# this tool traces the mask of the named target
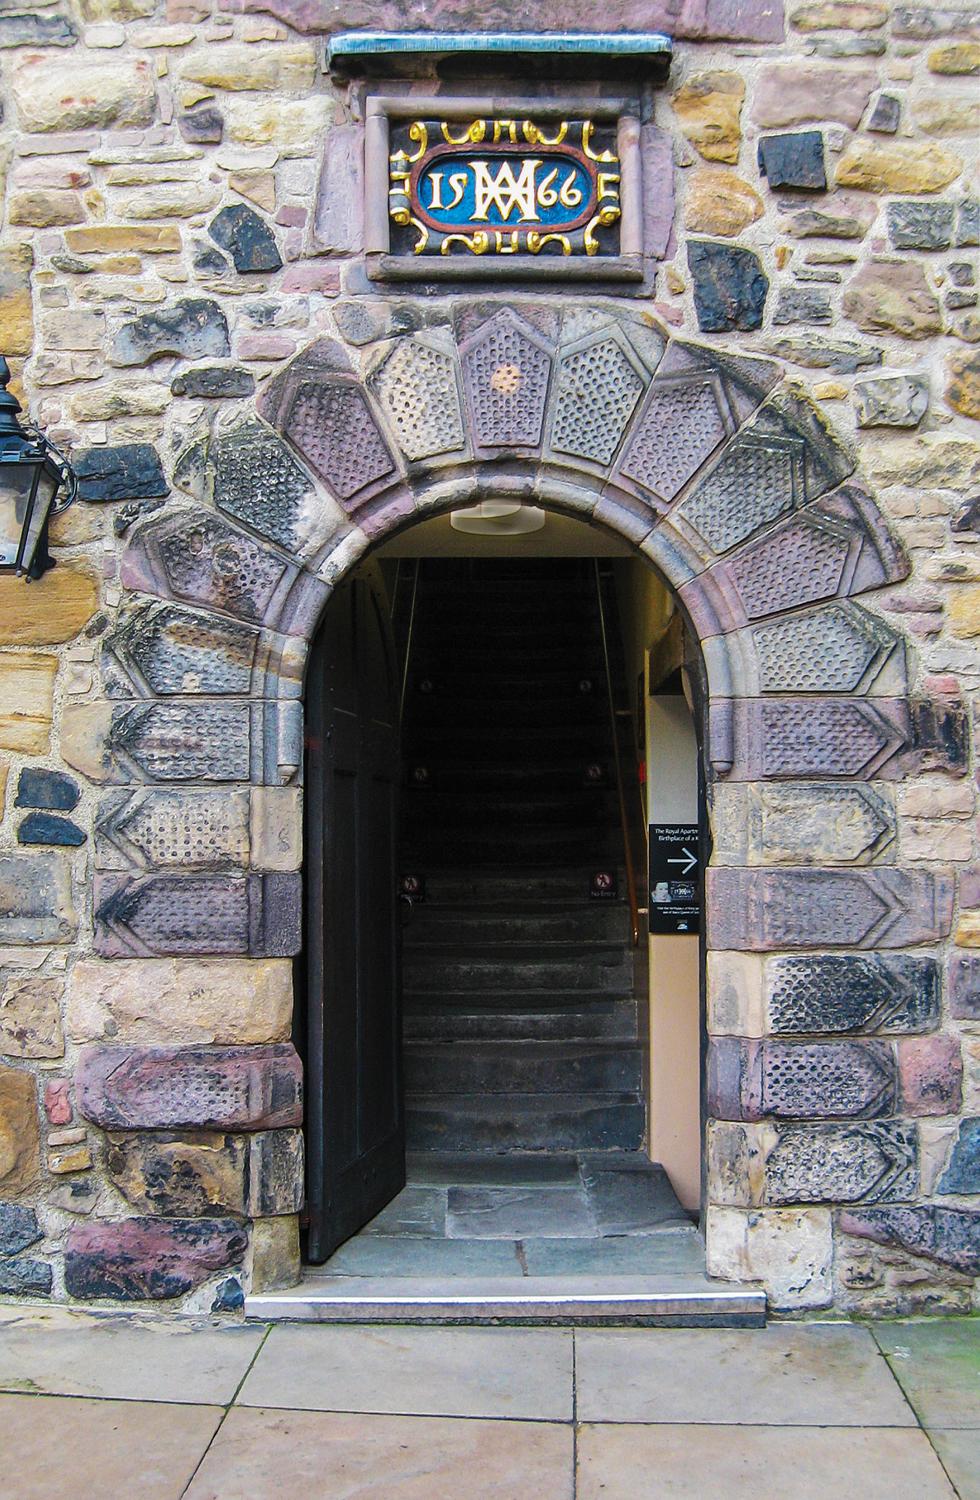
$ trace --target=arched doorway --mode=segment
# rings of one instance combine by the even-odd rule
[[[332,586],[377,542],[418,518],[495,493],[527,499],[609,526],[657,566],[684,605],[699,638],[708,680],[706,754],[715,848],[708,876],[708,1266],[716,1275],[761,1281],[782,1306],[828,1305],[837,1208],[915,1202],[916,1142],[901,1114],[895,1045],[874,1037],[877,999],[898,971],[890,950],[926,947],[949,933],[953,885],[944,871],[896,865],[890,785],[924,767],[963,772],[961,733],[938,704],[914,696],[906,643],[893,625],[855,598],[903,578],[908,569],[849,452],[773,362],[672,340],[647,314],[613,301],[543,298],[369,302],[270,380],[256,414],[240,408],[180,459],[174,481],[194,503],[177,499],[134,525],[122,573],[126,604],[109,645],[107,701],[78,709],[75,763],[143,808],[162,805],[182,781],[181,808],[204,806],[215,782],[253,811],[255,857],[228,846],[233,874],[203,874],[195,842],[153,840],[138,860],[127,853],[99,877],[94,945],[101,955],[234,952],[261,959],[294,953],[299,939],[299,850],[285,831],[300,797],[303,657]],[[295,1065],[280,1044],[246,1049],[250,1100],[233,1118],[270,1137],[296,1129]],[[100,1046],[81,1060],[78,1085],[87,1117],[110,1124],[136,1115],[106,1104],[107,1077],[136,1050]],[[217,1061],[181,1048],[178,1065],[214,1080]],[[854,983],[871,1009],[849,1035]],[[255,1237],[275,1220],[255,1204]],[[912,1001],[898,1026],[916,1030]],[[161,1125],[148,1105],[137,1125]]]

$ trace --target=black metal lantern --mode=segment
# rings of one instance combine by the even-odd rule
[[[6,359],[0,356],[0,571],[36,579],[55,564],[48,551],[47,540],[49,518],[67,509],[76,498],[77,480],[71,465],[50,440],[32,425],[22,426],[16,417],[21,409],[19,402],[7,390],[10,374]]]

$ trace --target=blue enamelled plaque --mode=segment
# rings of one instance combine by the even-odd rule
[[[407,122],[393,129],[389,165],[389,207],[392,224],[392,251],[402,254],[452,256],[548,255],[562,257],[614,256],[619,253],[620,174],[615,125],[576,119],[538,124],[533,121],[484,118],[470,122],[427,120]]]

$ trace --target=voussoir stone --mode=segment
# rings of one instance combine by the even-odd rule
[[[845,313],[862,331],[872,333],[890,332],[911,339],[923,339],[942,332],[942,316],[938,298],[929,283],[924,266],[917,259],[873,261],[861,268],[852,278],[845,291],[843,304]]]
[[[68,1235],[65,1257],[65,1283],[69,1295],[78,1299],[160,1300],[184,1295],[217,1270],[242,1261],[248,1241],[244,1227],[233,1219],[169,1219],[135,1218],[119,1221],[97,1221],[73,1226]]]
[[[671,97],[671,103],[684,135],[702,157],[708,160],[737,163],[741,133],[740,116],[745,94],[745,82],[738,73],[718,70],[696,73],[690,76]]]
[[[75,1073],[78,1112],[107,1129],[170,1129],[193,1128],[256,1130],[299,1125],[302,1119],[302,1067],[292,1044],[244,1047],[129,1047],[89,1046],[82,1050]]]
[[[13,71],[10,83],[20,126],[26,132],[47,132],[148,125],[154,119],[156,100],[152,69],[148,61],[117,58],[106,60],[80,57],[54,58],[39,53],[24,60]]]
[[[69,1034],[75,1042],[109,1041],[188,1044],[203,1043],[241,1044],[286,1041],[289,1036],[292,1012],[292,965],[288,959],[127,959],[108,961],[82,958],[73,967],[67,985],[66,1023]]]
[[[869,1239],[883,1245],[900,1247],[915,1255],[927,1257],[970,1275],[980,1274],[980,1212],[930,1205],[920,1207],[897,1205],[892,1207],[849,1209],[840,1215],[840,1228],[844,1233]]]
[[[760,70],[753,98],[752,117],[757,124],[766,127],[779,127],[824,120],[836,121],[853,129],[859,124],[878,80],[876,72],[870,68],[847,69],[824,63],[793,62],[766,64]]]

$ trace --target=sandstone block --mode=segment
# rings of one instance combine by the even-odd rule
[[[930,1037],[902,1039],[898,1044],[898,1057],[901,1109],[911,1116],[942,1115],[955,1113],[961,1106],[962,1064],[959,1042],[955,1037],[938,1034]]]
[[[867,4],[859,0],[812,0],[792,11],[790,19],[794,28],[804,32],[841,29],[861,32],[881,29],[888,19],[888,7],[869,0]]]
[[[903,823],[900,840],[903,858],[907,860],[951,861],[957,862],[970,860],[973,853],[973,837],[969,825],[962,822],[948,822],[932,820],[926,822],[908,821]]]
[[[761,1282],[765,1287],[772,1307],[788,1311],[829,1306],[832,1300],[833,1242],[830,1211],[824,1208],[751,1210],[711,1206],[707,1217],[708,1274],[728,1279]]]
[[[169,1133],[110,1135],[105,1166],[112,1182],[133,1208],[142,1213],[167,1217],[196,1218],[225,1213],[245,1214],[247,1137],[198,1132],[180,1135]]]
[[[855,382],[853,393],[858,427],[886,426],[908,428],[916,426],[928,410],[929,392],[928,377],[924,375],[878,377]]]
[[[100,349],[105,333],[105,314],[100,311],[74,308],[70,310],[47,313],[42,317],[41,330],[45,347],[52,350],[88,351]]]
[[[110,957],[184,955],[252,954],[260,958],[294,956],[300,949],[301,882],[298,873],[278,872],[259,875],[206,874],[96,875],[95,887],[96,951]]]
[[[953,75],[976,76],[980,73],[980,43],[968,41],[953,43],[949,43],[931,50],[927,57],[927,66],[930,72],[943,75]]]
[[[858,126],[877,83],[877,73],[871,68],[844,69],[833,64],[794,62],[765,64],[760,70],[752,103],[752,117],[757,124],[766,127],[780,127],[824,120],[835,121],[854,129]]]
[[[248,1240],[242,1224],[227,1218],[189,1220],[136,1218],[114,1222],[98,1221],[73,1226],[69,1232],[65,1257],[65,1277],[68,1294],[79,1299],[158,1300],[181,1296],[208,1278],[215,1271],[243,1260]]]
[[[156,108],[155,89],[150,64],[144,60],[79,58],[57,59],[45,54],[36,54],[22,61],[13,71],[10,84],[21,129],[27,132],[51,132],[147,125],[152,122]]]
[[[863,331],[871,333],[889,332],[911,339],[927,338],[942,332],[942,316],[938,299],[930,284],[923,266],[917,259],[871,261],[853,276],[845,291],[843,304],[845,313]]]
[[[8,200],[8,216],[10,224],[41,228],[77,224],[83,222],[87,215],[81,194],[66,190],[37,188],[12,192]]]
[[[251,1238],[251,1264],[250,1285],[253,1292],[278,1290],[294,1286],[300,1281],[301,1265],[298,1215],[288,1215],[256,1220],[253,1224]]]
[[[292,967],[287,959],[131,959],[109,962],[83,958],[76,963],[68,979],[66,1021],[69,1034],[75,1041],[198,1043],[259,1043],[285,1041],[289,1037],[292,1013]]]
[[[23,977],[8,977],[0,990],[0,1052],[10,1057],[41,1059],[58,1058],[64,1053],[60,1006],[63,990],[61,980],[31,974]]]
[[[144,380],[124,380],[114,381],[103,379],[94,389],[73,393],[70,399],[72,416],[79,421],[107,421],[130,416],[155,416],[165,412],[171,403],[171,389],[165,384]]]
[[[109,254],[132,252],[152,254],[180,252],[181,244],[180,229],[175,226],[139,226],[101,224],[66,230],[65,238],[68,249],[77,254]]]
[[[881,1041],[833,1041],[788,1043],[772,1040],[755,1041],[731,1037],[713,1037],[709,1045],[707,1071],[707,1108],[710,1115],[723,1120],[796,1119],[828,1119],[877,1116],[891,1111],[895,1098],[895,1064],[891,1046]]]
[[[222,44],[182,60],[178,75],[181,82],[198,84],[206,89],[305,95],[311,91],[314,83],[317,61],[315,48],[308,44],[265,46]]]
[[[28,1072],[0,1065],[0,1192],[18,1196],[33,1184],[38,1174],[40,1145],[37,1096],[35,1080]]]
[[[728,863],[809,865],[866,862],[875,856],[894,837],[894,811],[887,796],[860,786],[829,787],[811,784],[760,785],[756,787],[719,783],[713,793],[712,828],[715,861]]]
[[[946,436],[937,433],[900,441],[896,439],[878,448],[867,446],[863,460],[869,476],[880,484],[963,490],[969,490],[980,477],[980,444],[958,434]]]
[[[919,1166],[917,1137],[915,1125],[890,1119],[831,1124],[780,1125],[774,1145],[766,1148],[764,1198],[770,1204],[818,1202],[842,1203],[904,1201],[917,1194]]]
[[[879,1244],[900,1246],[914,1254],[928,1257],[970,1275],[980,1274],[980,1212],[929,1205],[921,1207],[896,1206],[887,1208],[850,1209],[840,1215],[840,1228],[845,1233],[872,1240]]]
[[[0,346],[7,356],[30,355],[33,345],[33,312],[30,281],[33,262],[33,251],[29,245],[0,245]]]
[[[227,133],[231,140],[244,145],[274,145],[285,155],[308,155],[317,151],[333,120],[333,104],[326,97],[316,96],[308,99],[229,99],[226,107]]]
[[[735,237],[750,223],[762,216],[763,201],[749,184],[734,174],[718,170],[704,169],[694,174],[689,181],[684,202],[684,222],[687,229],[698,232],[729,237]]]
[[[259,1130],[301,1125],[302,1118],[301,1063],[291,1044],[249,1047],[84,1047],[75,1074],[79,1113],[107,1129],[176,1129]]]
[[[710,71],[692,74],[672,96],[671,105],[680,123],[682,132],[702,157],[708,160],[737,163],[741,134],[740,116],[745,94],[744,80],[737,72]]]
[[[69,1083],[67,1079],[56,1079],[46,1083],[44,1091],[44,1107],[46,1118],[50,1124],[56,1126],[69,1124],[73,1114],[70,1095]]]
[[[206,213],[213,209],[220,198],[219,190],[214,186],[197,183],[166,183],[130,193],[118,199],[118,206],[121,216],[141,221],[174,218],[189,218]]]
[[[980,124],[980,101],[957,94],[935,93],[923,93],[915,97],[912,104],[912,115],[918,127],[929,134],[943,136],[971,133],[975,134]]]
[[[0,644],[13,646],[55,644],[73,639],[95,614],[99,599],[99,583],[93,572],[60,562],[56,567],[31,584],[31,609],[24,609],[23,582],[11,575],[0,576]],[[50,724],[50,712],[45,706],[50,704],[54,657],[18,657],[0,658],[11,670],[10,688],[14,696],[0,695],[0,725],[5,713],[14,714],[19,702],[28,709],[30,692],[37,691],[35,706],[39,725]],[[18,679],[23,676],[23,689],[18,691]],[[26,663],[18,675],[17,662]],[[40,745],[25,745],[21,748],[44,748]],[[0,678],[5,670],[0,665]],[[43,731],[46,745],[47,729]]]
[[[980,420],[980,351],[973,349],[954,351],[946,356],[947,381],[944,393],[947,403],[965,416]]]
[[[11,945],[70,942],[76,934],[77,924],[72,904],[69,865],[57,854],[11,854],[0,856],[0,941]]]
[[[53,655],[0,653],[0,748],[36,753],[46,753],[49,748],[53,706],[53,689],[59,659]],[[21,628],[28,630],[33,621],[24,620]],[[20,580],[4,580],[12,585]]]
[[[127,22],[144,18],[153,14],[157,7],[156,0],[79,0],[79,7],[83,21],[91,22]]]
[[[848,144],[839,160],[836,176],[838,185],[879,193],[908,193],[937,192],[952,183],[961,173],[963,164],[961,158],[947,148],[933,143],[897,141],[884,142],[855,139]]]

